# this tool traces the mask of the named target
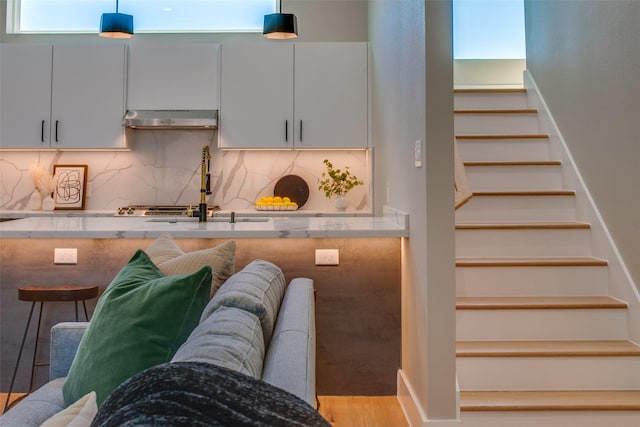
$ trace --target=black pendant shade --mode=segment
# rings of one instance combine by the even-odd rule
[[[263,35],[265,38],[274,39],[291,39],[297,37],[297,19],[295,15],[282,13],[282,0],[280,0],[280,8],[279,13],[268,14],[264,16]]]
[[[113,38],[131,38],[133,34],[133,16],[128,14],[118,13],[118,0],[116,0],[116,13],[106,13],[102,14],[100,22],[100,31],[99,35],[102,37]]]

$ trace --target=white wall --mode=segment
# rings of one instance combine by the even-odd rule
[[[527,67],[537,84],[558,126],[635,282],[640,284],[640,198],[637,193],[640,180],[640,140],[638,132],[638,120],[640,116],[640,48],[640,3],[636,0],[585,0],[577,2],[572,0],[543,1],[525,0],[527,52]]]
[[[375,152],[376,210],[385,204],[410,213],[410,238],[405,240],[403,247],[402,328],[402,362],[399,389],[400,398],[413,425],[420,425],[428,421],[454,419],[456,415],[455,388],[455,319],[453,185],[453,80],[450,0],[423,1],[419,0],[369,0],[369,35],[372,52],[372,117]],[[414,145],[416,140],[423,141],[423,168],[414,168]]]
[[[523,83],[523,73],[526,68],[526,59],[454,59],[454,87],[458,88],[484,86],[487,87],[498,87],[502,88],[511,87],[522,87]]]

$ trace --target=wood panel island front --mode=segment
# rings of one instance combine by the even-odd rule
[[[382,217],[354,216],[301,216],[279,217],[238,217],[234,224],[223,218],[205,223],[170,219],[126,218],[56,215],[49,217],[32,217],[0,223],[0,392],[7,392],[30,306],[17,299],[17,287],[28,285],[99,285],[102,291],[138,248],[145,249],[162,233],[168,232],[186,252],[212,247],[233,239],[237,245],[235,263],[236,272],[254,259],[265,259],[281,267],[288,281],[295,277],[308,277],[314,280],[317,294],[316,307],[317,337],[317,389],[319,395],[396,395],[396,372],[400,366],[401,336],[400,324],[401,240],[408,237],[408,217],[389,208]],[[73,306],[53,303],[44,308],[38,355],[40,361],[48,359],[48,331],[53,324],[74,319]],[[32,338],[26,345],[14,391],[28,390],[30,362],[34,344]],[[339,249],[339,266],[319,266],[315,264],[315,249]],[[77,248],[77,264],[54,264],[54,248]],[[43,384],[48,378],[46,367],[37,370],[36,385]],[[92,313],[95,300],[89,306]]]

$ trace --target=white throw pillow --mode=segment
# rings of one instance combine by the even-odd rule
[[[235,259],[236,243],[232,240],[213,247],[191,252],[184,252],[177,244],[169,233],[162,233],[145,251],[151,260],[160,270],[164,275],[190,274],[196,272],[205,265],[210,265],[212,269],[212,273],[211,298],[221,285],[234,273],[235,267]]]
[[[41,427],[86,427],[90,426],[98,411],[96,400],[96,393],[92,391],[87,394],[71,405],[62,411],[57,413],[42,424]]]

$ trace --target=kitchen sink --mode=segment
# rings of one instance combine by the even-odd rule
[[[260,217],[239,217],[241,218],[236,217],[234,222],[268,222],[270,218]],[[228,217],[215,217],[212,219],[208,219],[209,222],[230,222],[230,218]]]
[[[147,219],[147,222],[160,222],[167,223],[190,222],[198,222],[200,218],[186,217],[156,217],[154,218]],[[236,223],[245,222],[268,222],[270,218],[258,217],[236,217],[235,220]],[[213,218],[208,218],[206,222],[212,222],[229,223],[231,218],[227,217],[215,217]]]
[[[169,223],[186,222],[198,222],[198,218],[188,217],[155,217],[153,218],[147,219],[146,222],[165,222]]]

